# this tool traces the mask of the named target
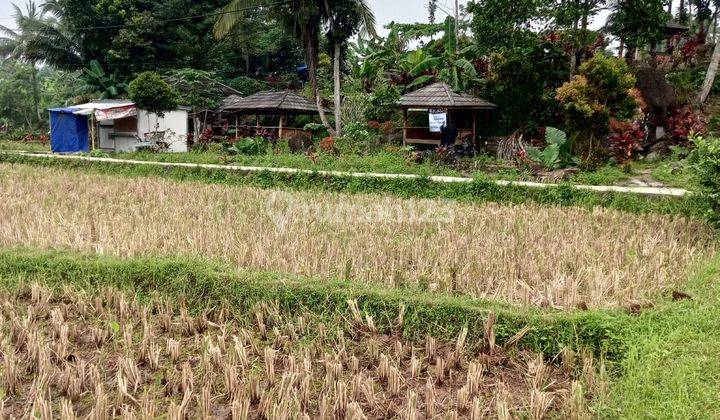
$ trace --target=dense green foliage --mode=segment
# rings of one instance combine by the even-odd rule
[[[636,49],[645,45],[650,45],[654,47],[665,37],[664,33],[665,25],[669,19],[662,0],[620,0],[615,3],[613,13],[609,21],[609,26],[610,30],[627,44],[629,54]]]
[[[160,75],[154,72],[143,72],[134,80],[128,85],[129,97],[139,108],[156,114],[161,117],[166,112],[176,109],[180,100],[179,93],[172,88],[168,83],[164,81]]]
[[[499,106],[502,117],[501,126],[508,127],[500,131],[507,132],[508,128],[518,128],[532,132],[547,125],[555,125],[560,122],[558,117],[559,109],[555,96],[555,89],[568,80],[570,72],[569,56],[558,42],[544,41],[536,38],[522,48],[502,49],[491,56],[491,63],[486,90],[488,98]]]
[[[691,172],[695,181],[698,185],[702,194],[707,198],[710,205],[707,216],[715,224],[720,226],[720,140],[715,138],[707,139],[700,137],[695,137],[694,142],[696,147],[688,158]]]

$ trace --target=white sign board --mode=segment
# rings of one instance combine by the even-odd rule
[[[447,121],[447,114],[445,110],[439,109],[429,109],[429,124],[430,132],[441,132],[441,128],[446,125]]]

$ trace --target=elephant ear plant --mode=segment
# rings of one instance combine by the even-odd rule
[[[553,170],[561,168],[570,159],[569,144],[566,133],[554,127],[547,127],[545,131],[545,138],[547,145],[542,151],[537,148],[530,146],[526,147],[527,156],[533,161],[540,165],[547,170]]]

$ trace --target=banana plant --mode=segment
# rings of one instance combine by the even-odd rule
[[[90,93],[98,93],[101,99],[105,99],[116,98],[125,94],[128,87],[127,83],[114,73],[107,75],[101,64],[96,60],[92,60],[87,68],[83,69],[83,78],[86,84],[86,90]]]
[[[458,52],[458,42],[455,32],[455,20],[449,16],[445,22],[444,46],[442,56],[433,56],[424,50],[419,49],[408,54],[403,62],[412,65],[409,72],[415,79],[406,86],[410,88],[436,80],[440,80],[448,84],[456,91],[462,91],[467,89],[471,83],[477,80],[477,72],[473,63],[465,57],[475,52],[471,46]]]

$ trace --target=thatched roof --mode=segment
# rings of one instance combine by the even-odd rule
[[[399,102],[400,108],[439,108],[462,109],[494,109],[498,107],[494,104],[479,97],[464,93],[455,93],[446,83],[438,82],[402,96]]]
[[[228,96],[220,102],[220,108],[232,107],[233,106],[243,99],[242,96],[233,94]]]
[[[292,114],[309,115],[318,113],[317,105],[310,100],[290,90],[283,91],[262,91],[244,98],[239,98],[227,99],[227,104],[223,104],[220,110],[228,112],[249,113],[265,114],[269,115],[278,114]]]
[[[689,30],[689,27],[671,20],[666,23],[666,25],[664,29],[664,33],[667,35],[671,35],[680,34],[685,32]]]

